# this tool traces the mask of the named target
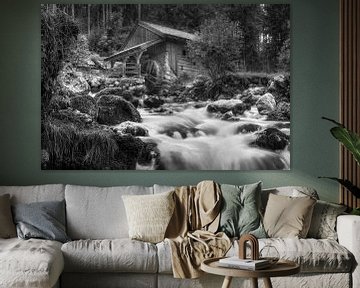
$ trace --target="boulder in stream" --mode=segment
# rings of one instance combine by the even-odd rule
[[[97,103],[98,107],[98,117],[97,119],[99,124],[114,125],[119,124],[126,121],[141,122],[141,118],[140,114],[133,104],[123,98],[119,96],[113,95],[104,95],[99,98]]]
[[[218,100],[208,104],[207,109],[206,107],[207,112],[212,113],[217,113],[224,114],[230,111],[232,112],[234,116],[238,115],[242,115],[246,110],[250,108],[249,105],[245,104],[243,101],[236,99],[226,100],[222,99],[224,100]]]
[[[141,124],[129,121],[125,121],[115,128],[114,127],[115,132],[123,134],[129,134],[133,136],[148,136],[149,134],[148,130],[143,126]]]
[[[267,93],[262,96],[259,99],[256,103],[256,106],[260,115],[266,115],[275,110],[276,104],[276,102],[274,97],[271,93]]]
[[[258,133],[256,140],[252,143],[262,148],[273,150],[283,150],[289,143],[289,136],[279,130],[275,128],[268,128]]]

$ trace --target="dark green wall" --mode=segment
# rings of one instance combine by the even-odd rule
[[[256,172],[224,171],[182,171],[178,172],[158,171],[41,171],[40,165],[40,1],[4,0],[1,5],[0,12],[0,147],[0,185],[21,185],[47,183],[66,183],[103,186],[140,184],[151,185],[155,183],[177,185],[194,183],[204,179],[213,179],[221,183],[247,183],[253,181],[262,180],[265,187],[284,185],[307,185],[315,187],[324,200],[338,201],[338,185],[327,180],[317,179],[318,175],[338,175],[338,147],[328,131],[331,125],[320,119],[322,115],[338,119],[338,4],[337,0],[301,0],[291,1],[292,61],[291,65],[292,129],[292,146],[291,171]],[[278,1],[251,1],[255,3],[281,3]]]

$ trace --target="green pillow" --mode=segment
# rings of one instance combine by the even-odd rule
[[[266,234],[262,224],[260,213],[260,206],[261,182],[240,186],[223,184],[221,185],[222,197],[222,207],[220,217],[219,231],[225,232],[230,237],[239,237],[244,234],[252,234],[258,238],[266,238]]]

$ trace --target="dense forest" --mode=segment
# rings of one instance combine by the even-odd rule
[[[41,66],[42,169],[116,169],[227,170],[290,169],[290,5],[277,4],[123,4],[41,4]],[[171,75],[164,71],[168,68],[144,47],[137,55],[135,47],[129,47],[128,55],[114,62],[106,61],[123,50],[127,42],[142,21],[146,27],[159,27],[174,34],[195,35],[186,41],[161,34],[163,42],[151,48],[167,61],[171,51],[169,47],[183,47],[176,65],[182,68],[183,63],[192,63],[194,73],[171,71]],[[126,61],[133,56],[138,57],[138,71],[134,74],[125,73]]]
[[[142,20],[164,25],[193,33],[198,32],[202,24],[218,15],[225,15],[235,26],[234,32],[242,35],[231,44],[237,47],[238,62],[242,62],[244,71],[262,71],[271,72],[289,70],[290,42],[290,12],[289,5],[264,4],[260,5],[249,4],[245,5],[233,4],[211,4],[207,5],[201,4],[126,4],[122,5],[110,4],[95,5],[91,4],[45,4],[47,9],[60,9],[72,17],[78,24],[81,34],[88,34],[90,49],[98,52],[102,55],[108,55],[119,50],[129,32],[139,19],[139,13]]]

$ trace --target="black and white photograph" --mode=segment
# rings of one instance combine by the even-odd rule
[[[41,4],[41,169],[46,170],[269,170],[290,170],[290,33],[290,4]]]

